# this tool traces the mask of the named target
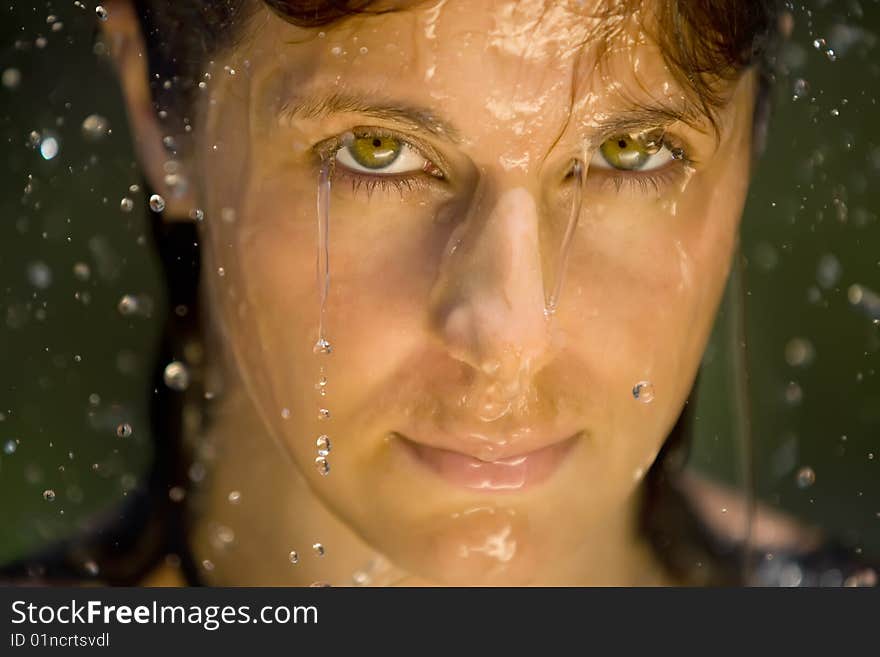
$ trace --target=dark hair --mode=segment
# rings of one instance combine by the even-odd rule
[[[322,27],[353,15],[391,12],[395,9],[374,10],[371,0],[218,0],[194,1],[134,0],[148,49],[150,81],[157,108],[185,114],[190,110],[207,62],[217,53],[235,42],[261,3],[292,24],[303,27]],[[733,80],[746,68],[757,65],[766,84],[772,77],[772,64],[778,17],[776,0],[651,0],[651,8],[642,21],[647,32],[652,35],[673,75],[709,117],[724,101],[721,82]],[[616,18],[633,14],[646,0],[622,0],[599,12],[599,18]],[[601,35],[607,40],[614,36],[613,28]]]

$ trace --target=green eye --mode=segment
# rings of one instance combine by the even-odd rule
[[[623,170],[640,170],[657,150],[648,148],[640,141],[628,135],[619,135],[606,140],[601,144],[599,149],[604,160],[613,168]]]
[[[355,137],[347,147],[352,159],[359,165],[367,169],[376,170],[386,168],[398,158],[403,150],[404,145],[402,141],[392,137],[384,136],[371,135],[360,137]]]

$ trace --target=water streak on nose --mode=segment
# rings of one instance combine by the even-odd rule
[[[539,242],[537,206],[531,193],[522,186],[502,191],[485,207],[485,198],[475,198],[475,208],[451,238],[438,282],[440,296],[438,324],[450,354],[473,368],[473,379],[469,392],[463,396],[463,405],[484,421],[495,421],[527,403],[532,378],[542,363],[547,347],[547,327],[544,314],[545,302]],[[481,203],[485,212],[485,216],[479,216]]]

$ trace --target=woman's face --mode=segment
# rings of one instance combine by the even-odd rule
[[[729,101],[718,113],[717,130],[699,117],[634,15],[597,20],[562,3],[442,0],[306,31],[260,10],[237,48],[216,60],[202,92],[194,167],[204,211],[205,276],[215,311],[247,389],[272,435],[284,445],[320,500],[371,545],[411,571],[446,582],[529,582],[540,573],[563,577],[575,574],[579,555],[607,532],[629,523],[635,491],[675,422],[691,387],[728,272],[748,179],[754,87],[752,74],[729,85]],[[329,195],[329,287],[322,323],[333,353],[315,353],[320,321],[318,207],[322,162],[332,162]],[[562,244],[579,189],[573,161],[588,162],[579,217],[565,259]],[[329,474],[317,463],[317,438],[330,436]],[[546,309],[560,275],[563,284],[554,313]]]

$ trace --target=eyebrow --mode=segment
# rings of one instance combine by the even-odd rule
[[[676,123],[683,123],[696,130],[701,130],[701,124],[705,122],[713,123],[701,106],[682,98],[681,103],[671,104],[656,103],[651,104],[634,103],[623,109],[611,112],[599,119],[592,121],[590,127],[590,135],[594,141],[602,141],[613,136],[639,130],[658,128],[664,128]]]
[[[358,114],[409,126],[446,139],[457,144],[463,141],[460,130],[451,122],[445,119],[429,108],[391,100],[374,100],[369,94],[334,91],[327,93],[304,94],[282,104],[278,115],[288,120],[299,119],[321,119],[337,114]],[[699,105],[683,98],[681,102],[674,104],[630,102],[629,106],[609,113],[591,122],[587,137],[593,141],[602,141],[613,136],[637,130],[666,127],[680,121],[696,129],[701,122],[710,118]]]
[[[289,119],[318,119],[341,113],[353,113],[402,124],[407,124],[414,128],[423,130],[436,136],[445,138],[455,143],[460,143],[462,139],[460,131],[450,122],[444,119],[429,108],[395,101],[374,100],[365,94],[334,91],[327,94],[322,94],[303,96],[287,102],[282,105],[279,115]]]

